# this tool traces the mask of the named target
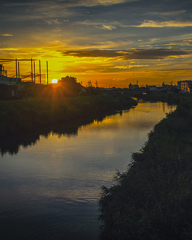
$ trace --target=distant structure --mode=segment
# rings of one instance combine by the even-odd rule
[[[137,80],[137,84],[133,84],[133,86],[130,82],[129,87],[130,90],[134,89],[138,89],[139,87],[138,82]]]
[[[0,98],[6,99],[7,98],[18,97],[19,95],[19,89],[21,89],[21,78],[18,77],[14,78],[7,77],[7,70],[4,70],[4,67],[1,63],[0,65]],[[17,72],[16,76],[19,76],[19,73]],[[18,71],[18,68],[17,69]]]
[[[0,66],[0,84],[13,85],[19,82],[21,82],[21,78],[18,77],[14,78],[7,77],[7,70],[4,70],[4,67],[1,63]],[[17,72],[17,76],[19,75]]]
[[[88,81],[88,87],[92,87],[92,82],[90,81],[92,80]]]
[[[7,76],[7,72],[8,71],[4,70],[4,67],[1,63],[0,65],[0,76]]]
[[[184,81],[179,81],[178,83],[180,86],[181,92],[185,93],[189,92],[187,93],[191,93],[192,91],[192,81],[190,80],[182,80]]]
[[[178,89],[182,90],[181,89],[181,82],[183,81],[178,81],[177,84]]]

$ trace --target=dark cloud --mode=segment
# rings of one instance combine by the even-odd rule
[[[85,57],[100,57],[115,58],[119,57],[125,60],[139,59],[144,60],[159,59],[163,59],[174,56],[178,56],[188,55],[192,54],[192,51],[190,50],[167,49],[156,49],[152,50],[152,49],[147,50],[143,49],[138,49],[134,50],[127,51],[109,50],[95,50],[75,51],[66,51],[62,52],[64,56],[68,56]]]

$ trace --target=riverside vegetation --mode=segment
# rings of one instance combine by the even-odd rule
[[[7,136],[11,134],[20,134],[21,132],[32,131],[43,128],[49,126],[51,131],[51,126],[56,126],[54,125],[61,124],[70,125],[74,121],[78,119],[84,119],[92,117],[92,121],[96,117],[98,117],[102,115],[114,113],[116,109],[117,110],[121,110],[130,108],[132,106],[138,103],[130,97],[126,95],[118,95],[114,96],[106,95],[96,95],[92,96],[85,96],[71,97],[63,99],[45,99],[35,98],[19,100],[5,101],[0,101],[0,137]]]
[[[127,239],[132,240],[184,240],[192,239],[192,98],[190,94],[181,95],[177,95],[178,106],[176,110],[168,115],[159,123],[154,128],[154,130],[149,133],[149,137],[147,142],[140,151],[132,155],[132,162],[125,173],[117,173],[114,185],[108,188],[104,186],[102,188],[102,194],[99,201],[100,219],[102,222],[100,239],[105,240],[123,240]]]

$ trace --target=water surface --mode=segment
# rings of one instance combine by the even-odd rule
[[[53,132],[35,137],[24,146],[19,142],[17,146],[17,151],[13,151],[6,144],[6,149],[0,145],[3,154],[0,160],[0,225],[1,227],[0,238],[4,240],[48,239],[59,239],[71,240],[76,239],[91,240],[97,240],[99,232],[99,224],[97,220],[98,210],[97,202],[100,196],[100,189],[102,185],[108,186],[112,186],[112,181],[117,169],[121,172],[126,170],[128,165],[131,161],[131,156],[133,152],[139,151],[147,139],[147,135],[160,120],[165,117],[166,113],[175,109],[175,106],[169,106],[165,103],[139,103],[136,107],[115,115],[108,116],[101,121],[94,121],[93,123],[81,126],[75,131],[57,134]]]

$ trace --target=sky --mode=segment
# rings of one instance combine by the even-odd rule
[[[134,84],[138,83],[140,87],[149,84],[154,84],[161,85],[163,82],[168,84],[172,83],[177,85],[177,81],[184,80],[190,80],[192,77],[192,7],[191,0],[79,0],[8,0],[4,1],[0,0],[0,62],[8,72],[8,76],[12,77],[16,75],[15,64],[15,58],[19,63],[19,67],[21,76],[24,81],[30,80],[31,73],[31,66],[30,59],[32,58],[35,63],[35,73],[38,75],[39,69],[39,59],[41,62],[42,83],[46,83],[46,63],[48,60],[49,76],[48,74],[49,82],[53,79],[59,79],[66,76],[72,76],[77,78],[77,82],[81,82],[83,86],[86,86],[90,80],[94,87],[97,81],[99,87],[128,87],[130,83]],[[38,76],[36,77],[36,82],[38,82]]]

